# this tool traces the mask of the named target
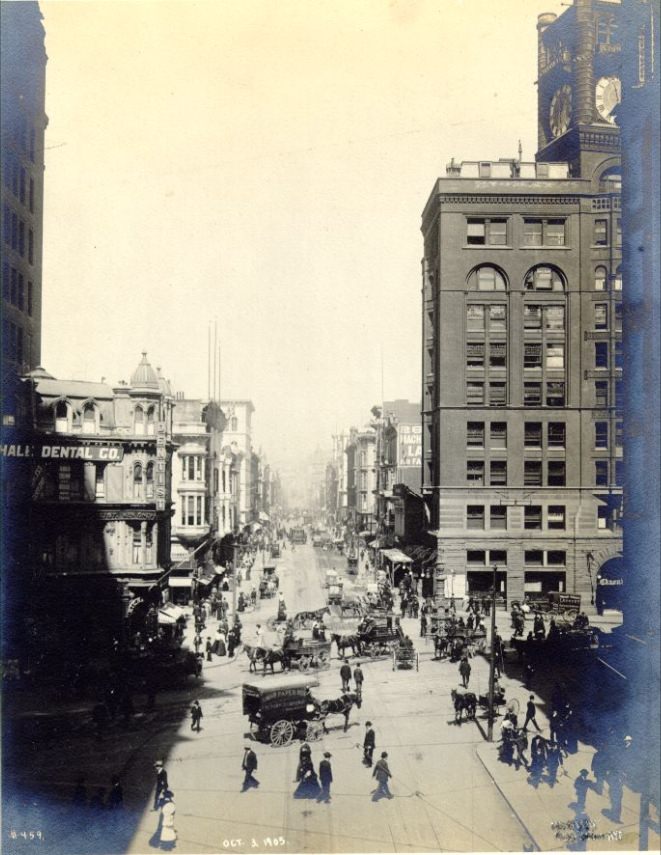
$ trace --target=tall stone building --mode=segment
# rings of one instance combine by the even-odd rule
[[[584,605],[599,604],[597,581],[621,575],[622,417],[622,293],[619,131],[615,118],[620,96],[620,3],[578,0],[560,16],[539,16],[538,118],[539,150],[535,163],[519,159],[453,163],[434,187],[423,213],[423,485],[438,546],[436,594],[446,593],[451,576],[453,597],[490,590],[493,565],[497,566],[499,594],[507,601],[559,590],[582,594]]]
[[[15,376],[38,366],[41,360],[43,199],[44,195],[44,137],[47,120],[45,109],[45,82],[46,56],[41,12],[37,2],[0,3],[1,62],[0,77],[1,142],[2,250],[2,339],[3,388]],[[3,410],[3,424],[11,424],[11,391],[5,390],[10,394]]]

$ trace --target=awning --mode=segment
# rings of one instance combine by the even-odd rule
[[[364,538],[369,536],[373,533],[365,529],[365,531],[361,531],[358,536]]]
[[[259,516],[259,520],[263,522],[267,522],[271,520],[268,514],[263,511],[260,511]]]
[[[398,549],[382,549],[382,555],[393,563],[409,564],[412,563],[412,559],[400,550]]]
[[[170,587],[190,588],[191,584],[191,579],[187,577],[173,577],[171,576],[168,583]]]
[[[165,603],[161,609],[161,611],[166,613],[172,616],[176,620],[186,620],[187,616],[185,611],[181,608],[172,603]]]
[[[173,614],[160,610],[158,614],[158,623],[161,625],[176,625],[176,619]]]

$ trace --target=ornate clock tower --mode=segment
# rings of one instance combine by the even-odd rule
[[[618,158],[620,153],[620,134],[616,122],[617,109],[621,96],[621,25],[622,7],[619,0],[574,0],[574,5],[558,17],[552,13],[540,15],[538,19],[538,161],[568,161],[574,177],[591,178],[598,167],[607,160]]]

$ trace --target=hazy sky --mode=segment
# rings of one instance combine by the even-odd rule
[[[43,364],[57,377],[128,379],[144,348],[177,389],[192,397],[207,395],[207,324],[217,318],[222,348],[222,395],[254,400],[256,441],[273,461],[328,444],[334,430],[364,423],[382,396],[381,352],[384,397],[420,400],[420,214],[435,181],[449,160],[515,158],[520,138],[525,158],[533,158],[536,145],[536,14],[564,9],[558,0],[263,0],[77,2],[41,1],[47,37],[47,109]]]

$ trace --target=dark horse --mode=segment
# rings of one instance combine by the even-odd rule
[[[345,655],[345,651],[347,647],[351,647],[353,655],[362,655],[362,644],[360,636],[354,633],[345,635],[337,634],[332,634],[331,639],[337,645],[338,655],[342,657]]]
[[[362,702],[360,696],[353,692],[341,695],[338,699],[332,700],[325,700],[320,702],[320,715],[323,727],[324,733],[328,732],[325,722],[327,716],[333,714],[342,714],[345,720],[344,727],[344,732],[348,731],[348,724],[350,712],[354,704],[360,709]]]
[[[465,709],[467,719],[475,719],[477,704],[477,699],[475,694],[471,692],[460,693],[453,689],[451,695],[455,712],[455,722],[460,723],[462,719],[463,712]]]
[[[289,658],[282,650],[275,650],[258,647],[252,648],[245,647],[250,660],[249,668],[250,672],[257,673],[257,665],[260,661],[263,666],[263,672],[265,675],[267,667],[270,667],[272,673],[274,673],[274,665],[279,662],[283,671],[290,668]]]

